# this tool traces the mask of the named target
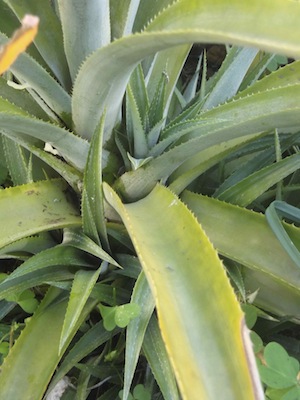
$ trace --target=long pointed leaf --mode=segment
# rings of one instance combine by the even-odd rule
[[[98,278],[100,273],[100,269],[93,272],[81,270],[75,274],[68,304],[64,321],[61,333],[61,336],[59,346],[59,352],[61,352],[69,338],[71,333],[74,329],[77,324],[84,307]]]
[[[48,142],[56,148],[62,156],[79,169],[83,171],[87,158],[89,145],[86,141],[66,130],[60,127],[34,118],[6,113],[1,110],[0,117],[1,129],[5,129],[6,136],[10,137],[10,131],[16,132],[17,136],[23,137],[23,135],[32,137]]]
[[[300,280],[299,269],[273,233],[264,216],[258,213],[211,198],[185,191],[182,196],[183,200],[198,218],[210,239],[219,252],[226,257],[234,260],[247,267],[242,269],[246,287],[249,292],[259,290],[254,303],[282,317],[288,315],[299,321],[300,317],[299,307],[300,295]],[[298,249],[300,249],[300,230],[294,226],[283,223],[288,234]]]
[[[103,116],[93,136],[90,147],[86,164],[83,183],[82,206],[83,229],[84,233],[94,240],[96,242],[100,243],[105,249],[109,249],[109,245],[107,236],[105,219],[104,214],[104,202],[102,190],[102,147],[104,123],[104,116]]]
[[[110,42],[110,27],[109,4],[109,0],[58,0],[58,2],[64,36],[64,47],[73,81],[78,71],[79,67],[84,60],[93,52],[100,47],[104,46]]]
[[[3,399],[10,400],[20,399],[27,400],[38,400],[42,399],[44,392],[55,369],[60,359],[58,352],[59,339],[67,304],[67,300],[65,297],[58,301],[59,290],[52,289],[46,296],[34,316],[32,316],[1,368],[0,380],[1,396]]]
[[[176,127],[170,127],[175,133],[175,140],[183,136],[186,141],[166,151],[160,156],[151,160],[143,168],[123,174],[119,180],[118,185],[124,196],[133,199],[137,196],[146,195],[153,187],[158,180],[167,178],[176,168],[196,154],[222,142],[227,142],[232,139],[248,135],[253,134],[276,128],[293,128],[298,125],[298,117],[299,109],[296,97],[300,96],[300,84],[293,85],[258,93],[224,104],[205,113],[201,117],[191,121],[185,121]],[[150,155],[158,150],[159,155],[161,151],[160,147],[165,146],[164,142],[167,142],[167,146],[171,145],[174,139],[168,137],[160,142],[150,151]]]
[[[145,198],[135,203],[124,205],[112,190],[105,184],[105,196],[122,217],[132,239],[154,296],[157,308],[161,330],[183,398],[188,400],[209,399],[262,399],[263,396],[247,331],[243,321],[243,316],[222,264],[208,239],[192,215],[179,199],[167,189],[159,185]]]
[[[157,382],[164,397],[164,400],[179,400],[180,398],[174,374],[161,334],[156,316],[153,314],[149,322],[142,347],[153,374]]]
[[[155,303],[147,281],[144,274],[142,272],[136,282],[132,295],[131,302],[140,305],[140,314],[130,322],[127,328],[125,361],[124,384],[122,399],[126,400],[128,395],[138,360],[144,337],[145,332],[149,321],[154,309]]]

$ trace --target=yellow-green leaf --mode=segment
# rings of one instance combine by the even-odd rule
[[[260,385],[247,329],[245,325],[243,315],[221,262],[215,250],[199,224],[192,214],[180,200],[169,190],[158,184],[147,197],[137,202],[124,205],[115,193],[108,185],[104,185],[105,195],[110,204],[117,210],[128,230],[155,298],[161,331],[183,398],[190,400],[209,399],[213,400],[221,398],[225,400],[264,399]]]

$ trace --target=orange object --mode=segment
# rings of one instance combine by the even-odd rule
[[[15,31],[11,40],[0,49],[0,75],[10,68],[10,67],[21,53],[25,51],[27,47],[31,44],[35,37],[37,33],[38,29],[39,19],[37,16],[29,15],[25,15],[22,21],[21,20],[22,25],[19,29]]]

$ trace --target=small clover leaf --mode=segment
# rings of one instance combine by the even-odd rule
[[[137,384],[139,385],[136,385],[133,391],[133,394],[129,393],[127,399],[128,400],[151,400],[151,393],[141,384]],[[119,397],[121,400],[123,395],[123,391],[122,389],[119,393]]]
[[[115,314],[115,321],[117,325],[118,326],[122,328],[126,327],[132,319],[136,318],[139,315],[140,309],[139,305],[134,303],[129,303],[131,304],[120,305],[122,306],[117,307]]]
[[[119,306],[111,307],[100,305],[98,307],[102,316],[103,320],[103,324],[106,330],[111,331],[117,326],[123,328],[127,326],[131,320],[135,318],[139,315],[140,309],[139,305],[134,303],[131,303],[122,305]]]
[[[112,307],[104,306],[100,304],[101,305],[98,305],[99,310],[103,319],[103,323],[104,327],[107,331],[111,331],[116,327],[115,318],[115,312],[117,307]]]
[[[133,391],[133,395],[135,400],[151,400],[151,395],[149,391],[141,384],[137,384],[139,385],[136,385]]]
[[[290,357],[286,351],[282,346],[274,342],[270,342],[265,348],[264,353],[264,357],[266,365],[258,365],[259,369],[261,380],[268,386],[275,389],[282,389],[291,387],[297,385],[297,376],[299,372],[299,362],[294,358]]]
[[[256,307],[250,304],[243,304],[242,307],[242,309],[245,314],[245,318],[246,324],[249,329],[252,329],[255,324],[257,320],[258,315],[258,311]]]
[[[254,353],[257,353],[263,350],[263,342],[262,340],[256,332],[252,331],[250,331],[250,337],[253,344],[253,349]]]

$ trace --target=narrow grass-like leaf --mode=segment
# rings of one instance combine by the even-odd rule
[[[248,292],[258,292],[255,298],[255,304],[278,315],[284,316],[289,315],[299,321],[300,315],[298,304],[300,300],[300,280],[299,269],[290,257],[272,231],[264,215],[211,198],[185,191],[182,196],[183,200],[196,215],[208,236],[220,254],[234,260],[247,267],[243,269],[244,283]],[[300,229],[288,224],[283,223],[288,234],[298,249],[300,249]]]
[[[183,398],[189,400],[202,398],[213,399],[221,397],[225,399],[263,399],[263,394],[260,385],[248,333],[244,325],[242,314],[221,262],[211,244],[194,217],[178,198],[167,189],[159,185],[145,198],[135,203],[124,205],[112,190],[105,184],[105,194],[107,199],[120,214],[129,232],[149,283],[156,303],[161,331]],[[234,346],[235,352],[230,351]]]
[[[252,174],[225,191],[218,196],[219,199],[234,204],[242,206],[246,206],[250,204],[268,189],[284,178],[292,173],[300,167],[300,154],[294,154],[296,155],[289,156],[278,162],[270,165]]]
[[[131,303],[138,304],[140,307],[140,314],[130,322],[127,328],[126,341],[125,362],[124,383],[122,399],[126,400],[130,389],[143,342],[145,332],[149,321],[155,306],[155,302],[144,273],[141,273],[134,287],[131,299]]]
[[[64,321],[61,333],[59,347],[60,354],[65,345],[71,333],[74,329],[77,324],[84,307],[99,276],[100,272],[100,267],[97,271],[93,272],[82,270],[79,271],[75,274],[71,290],[68,304]]]
[[[291,239],[284,228],[283,223],[282,225],[281,217],[286,217],[290,219],[295,222],[300,222],[300,211],[299,209],[284,202],[280,201],[273,201],[267,209],[266,212],[266,218],[271,228],[278,239],[282,245],[294,262],[300,268],[300,253],[293,243]]]
[[[113,258],[98,245],[94,242],[80,230],[70,229],[65,229],[64,234],[63,243],[69,246],[73,246],[97,257],[103,260],[116,266],[121,266]]]
[[[57,179],[57,180],[37,182],[28,184],[18,187],[13,187],[0,191],[0,201],[1,219],[2,223],[0,229],[0,248],[21,238],[47,230],[53,229],[57,229],[68,226],[79,226],[81,223],[81,219],[76,208],[67,200],[66,194],[67,186],[64,181]]]
[[[231,159],[236,159],[237,163],[237,167],[234,171],[218,188],[214,193],[214,197],[217,197],[226,190],[233,186],[253,173],[261,169],[266,166],[275,161],[275,150],[274,145],[271,141],[272,137],[269,135],[264,138],[269,142],[264,144],[261,140],[253,144],[261,145],[262,147],[253,148],[249,148],[249,154],[253,153],[253,157],[246,161],[245,163],[241,162],[241,158],[242,154],[237,153],[231,155]],[[292,146],[297,144],[299,140],[299,133],[285,137],[281,137],[281,147],[282,151],[285,151]],[[246,153],[247,155],[247,149],[245,148]]]
[[[75,272],[81,267],[91,267],[91,263],[88,259],[84,257],[84,253],[71,247],[59,245],[58,246],[41,251],[27,260],[11,273],[0,285],[0,297],[3,298],[15,292],[19,292],[22,290],[43,284],[51,280],[56,281],[54,280],[72,279]]]
[[[142,348],[155,378],[163,395],[165,400],[179,400],[180,398],[173,370],[169,360],[165,345],[163,341],[156,316],[152,315],[145,334]]]
[[[221,143],[197,154],[186,161],[169,177],[169,187],[174,193],[179,194],[195,179],[211,167],[222,161],[225,157],[241,147],[246,145],[249,141],[251,142],[259,137],[260,135],[255,136],[251,135],[249,139],[245,137],[235,139]]]
[[[102,190],[102,149],[103,133],[105,116],[103,116],[93,136],[90,146],[87,162],[85,168],[83,184],[82,205],[82,209],[83,229],[84,233],[107,250],[109,249],[109,246],[106,229],[106,224],[104,214],[104,202]]]
[[[59,367],[54,377],[48,390],[48,392],[54,387],[57,382],[61,379],[80,361],[87,356],[96,349],[103,344],[108,341],[121,331],[119,327],[110,332],[104,329],[102,320],[89,329],[74,345],[70,350]]]

